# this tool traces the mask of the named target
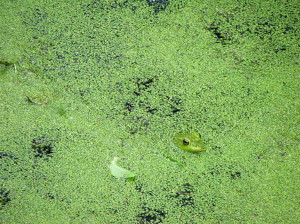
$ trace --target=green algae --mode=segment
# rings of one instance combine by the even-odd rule
[[[299,113],[297,51],[297,23],[296,1],[284,2],[253,2],[249,5],[228,0],[215,2],[185,1],[172,1],[166,6],[150,5],[145,1],[119,1],[45,2],[5,2],[6,15],[2,16],[1,49],[0,123],[1,127],[1,200],[0,223],[20,223],[33,222],[32,213],[36,223],[100,223],[219,223],[247,222],[252,223],[294,223],[299,219],[297,203],[299,180],[294,177],[298,174],[297,129]],[[208,150],[199,157],[176,149],[171,140],[175,133],[201,129]],[[115,155],[122,157],[122,166],[128,167],[137,172],[139,178],[134,182],[117,181],[106,166]],[[27,95],[33,103],[28,103]]]

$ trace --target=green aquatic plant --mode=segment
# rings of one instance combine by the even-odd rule
[[[205,151],[204,142],[203,142],[199,133],[193,132],[195,133],[184,133],[178,134],[173,137],[173,141],[175,145],[179,148],[184,150],[188,152],[196,153],[197,152]]]
[[[67,112],[67,108],[62,104],[61,103],[57,109],[58,114],[61,116],[66,116]]]
[[[132,172],[117,165],[116,163],[119,158],[118,157],[114,157],[114,158],[111,162],[110,166],[109,167],[111,171],[111,174],[117,178],[126,179],[131,179],[135,178],[136,174]]]

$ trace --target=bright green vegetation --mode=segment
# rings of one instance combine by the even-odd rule
[[[152,1],[136,0],[29,1],[1,1],[0,17],[0,223],[73,223],[174,223],[297,223],[299,219],[299,90],[299,1],[242,1],[228,0],[214,1],[186,0]],[[172,139],[177,133],[190,133],[200,130],[206,151],[197,155],[183,151],[174,145]],[[121,180],[112,175],[110,168],[111,160],[119,156],[118,167],[129,169],[136,175],[133,181]]]

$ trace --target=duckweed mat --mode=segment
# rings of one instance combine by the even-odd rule
[[[299,1],[261,1],[225,0],[218,1],[194,0],[130,0],[34,1],[1,1],[0,17],[0,223],[98,223],[108,224],[139,223],[197,224],[202,223],[297,223],[299,219],[299,141],[299,71]],[[191,153],[176,147],[171,139],[181,133],[199,133],[205,147],[205,152]],[[118,165],[111,162],[118,157]],[[110,170],[113,164],[114,176]]]

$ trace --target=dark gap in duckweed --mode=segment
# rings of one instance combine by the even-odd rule
[[[48,193],[47,192],[46,197],[51,200],[55,199],[55,196],[50,193]]]
[[[11,68],[15,67],[14,63],[4,60],[1,60],[0,58],[0,76],[4,74]]]
[[[133,112],[135,107],[132,103],[128,102],[125,103],[125,107],[129,112]]]
[[[215,25],[216,24],[211,24],[207,29],[212,32],[212,34],[216,37],[217,41],[218,42],[219,42],[223,45],[229,44],[227,43],[229,42],[225,42],[231,39],[225,35],[220,29],[220,27]]]
[[[137,183],[135,187],[135,190],[140,193],[147,194],[151,196],[153,196],[153,192],[151,191],[146,191],[142,188],[144,187],[142,183]]]
[[[231,44],[240,42],[241,38],[254,36],[270,44],[273,52],[278,53],[288,50],[292,45],[289,46],[282,41],[280,42],[277,41],[279,35],[292,36],[299,36],[299,31],[294,28],[298,22],[298,16],[296,11],[293,10],[292,9],[288,16],[281,13],[277,14],[272,13],[257,17],[253,17],[251,16],[243,22],[240,22],[239,17],[240,14],[249,10],[246,5],[240,7],[236,7],[231,9],[226,12],[216,12],[217,16],[212,22],[208,24],[206,28],[216,37],[217,41],[223,45]],[[259,64],[259,60],[254,60],[249,62],[254,65]],[[281,21],[281,25],[278,27],[278,20]],[[241,59],[240,63],[244,61]]]
[[[96,13],[103,12],[105,8],[104,5],[101,5],[100,1],[93,1],[87,4],[82,6],[84,14],[85,15],[90,16]],[[92,17],[91,17],[92,19],[94,18]]]
[[[31,143],[32,143],[31,147],[34,151],[35,155],[33,155],[37,158],[43,158],[44,160],[48,160],[49,157],[52,157],[53,151],[53,145],[54,141],[50,139],[46,136],[39,136],[41,137],[34,138]]]
[[[14,173],[16,171],[12,171],[12,169],[10,167],[11,164],[17,165],[18,164],[17,159],[18,161],[18,158],[14,156],[9,153],[5,152],[0,152],[0,159],[1,163],[0,164],[0,168],[1,170],[6,172],[10,174]],[[3,175],[0,178],[0,179],[5,180],[9,179],[8,178],[7,176]]]
[[[188,206],[193,207],[195,203],[194,201],[193,194],[194,193],[193,186],[189,183],[184,183],[178,190],[178,191],[166,196],[169,198],[178,206],[182,207],[186,207]],[[167,213],[162,210],[144,206],[140,208],[144,211],[142,212],[136,216],[137,218],[138,223],[162,223]],[[209,208],[208,209],[212,211],[216,205],[216,201],[215,199],[211,199],[208,195],[204,196],[204,194],[202,198],[201,196],[201,201],[206,204]],[[135,188],[139,193],[146,194],[156,197],[152,192],[146,191],[142,188],[144,187],[142,183],[138,183]],[[204,211],[204,213],[199,215],[204,217],[205,213]],[[166,191],[166,188],[162,190]]]
[[[147,0],[148,5],[152,7],[153,7],[154,13],[157,14],[162,11],[166,10],[166,9],[169,4],[169,0]]]
[[[154,78],[148,78],[144,80],[142,80],[139,78],[138,77],[136,81],[137,89],[138,90],[134,91],[135,96],[136,95],[139,96],[150,87],[154,84],[155,84],[154,82]],[[146,91],[149,93],[151,93],[151,89],[150,91]]]
[[[1,60],[0,58],[0,66],[3,66],[6,67],[14,65],[14,63],[4,60]],[[2,67],[0,67],[0,68],[1,68]]]
[[[165,196],[174,202],[176,206],[183,207],[194,207],[195,203],[195,200],[193,196],[194,192],[193,186],[189,183],[184,183],[186,184],[181,185],[177,191]],[[154,209],[144,206],[140,208],[144,211],[136,216],[138,219],[138,223],[161,223],[165,217],[167,213],[159,209]],[[214,212],[217,205],[217,199],[212,195],[207,193],[203,193],[197,199],[198,203],[204,204],[206,209],[196,214],[205,219],[207,214],[208,213]],[[151,192],[143,191],[143,183],[138,183],[135,188],[139,193],[146,194],[151,195],[149,196],[158,197]],[[168,191],[167,189],[163,189],[164,191]],[[214,186],[211,187],[214,188]]]
[[[26,14],[21,15],[26,19],[21,23],[23,24],[30,27],[34,27],[34,29],[38,29],[35,27],[43,28],[38,25],[45,20],[48,19],[48,13],[44,12],[44,9],[40,8],[36,8],[35,10],[31,11],[31,12],[30,16]],[[36,35],[35,38],[38,38]],[[46,32],[46,31],[43,32],[45,32],[44,35]],[[45,30],[45,28],[43,29]]]
[[[127,8],[134,12],[139,8],[145,6],[143,3],[145,0],[141,1],[142,0],[133,1],[129,1],[127,0],[123,1],[119,1],[113,0],[115,1],[110,1],[109,4],[103,3],[99,1],[94,1],[83,6],[84,15],[87,15],[92,17],[93,14],[102,12],[107,10],[121,8]],[[165,11],[168,6],[170,2],[168,1],[170,0],[146,0],[146,1],[147,5],[152,8],[154,13],[157,14],[160,12]]]
[[[32,105],[37,105],[35,101],[34,103],[34,100],[30,97],[26,95],[25,97],[27,102],[28,103]]]
[[[132,91],[136,97],[138,97],[142,95],[152,94],[152,89],[151,91],[150,87],[155,88],[156,82],[160,80],[156,77],[157,76],[149,78],[143,79],[138,78],[135,82],[137,86],[137,90]],[[178,107],[182,104],[182,100],[178,97],[172,97],[165,95],[160,95],[163,104],[164,103],[168,103],[168,107],[170,108],[172,113],[171,114],[167,114],[166,116],[170,116],[177,113],[181,111],[182,110]],[[139,102],[138,100],[138,106],[145,109],[146,112],[154,115],[155,114],[159,111],[159,109],[154,107],[148,102],[144,100],[140,100]],[[132,104],[126,103],[127,108],[130,112],[134,109],[133,108]],[[130,106],[130,107],[127,106],[131,105]]]
[[[177,96],[171,96],[159,93],[156,87],[157,87],[159,79],[155,76],[150,76],[144,75],[144,77],[135,78],[128,80],[133,86],[126,82],[115,82],[115,91],[123,95],[125,94],[129,96],[129,98],[123,104],[124,113],[121,113],[134,123],[130,130],[130,134],[134,134],[139,131],[144,130],[151,124],[151,120],[148,116],[145,118],[144,114],[148,114],[160,117],[167,117],[176,115],[183,110],[180,108],[183,101]],[[155,96],[155,102],[152,101]],[[131,113],[135,111],[138,113]]]
[[[215,179],[221,178],[221,176],[224,176],[231,180],[238,180],[242,178],[243,174],[242,167],[236,166],[238,165],[233,165],[226,167],[220,166],[222,165],[217,165],[217,166],[210,168],[208,172],[207,173],[203,173],[204,176],[208,176],[206,175],[209,174],[208,178],[210,176]]]
[[[136,125],[137,126],[132,126],[129,131],[131,135],[133,135],[142,130],[146,130],[144,129],[146,128],[150,125],[151,121],[151,120],[143,118],[144,117],[136,116],[138,117],[133,117],[132,120]]]
[[[152,223],[162,223],[164,218],[165,218],[167,213],[163,211],[158,209],[154,209],[147,207],[142,207],[142,212],[136,216],[137,220],[137,222],[141,224]]]
[[[171,116],[177,113],[183,111],[180,108],[180,107],[182,104],[182,100],[178,97],[174,97],[164,96],[166,97],[168,102],[169,102],[169,106],[171,110],[172,114],[168,114],[167,116]]]
[[[135,12],[138,7],[135,3],[134,5],[135,1],[130,1],[126,0],[122,2],[119,2],[115,0],[116,1],[111,2],[110,5],[110,6],[112,9],[117,8],[128,8],[134,12]]]
[[[71,204],[70,200],[69,200],[66,198],[54,193],[48,192],[44,194],[44,196],[46,199],[55,200],[68,204]]]
[[[0,210],[11,201],[10,192],[9,190],[2,188],[0,188]]]
[[[8,158],[12,160],[16,163],[16,161],[18,158],[8,153],[4,152],[0,152],[0,159],[3,159]]]
[[[151,108],[148,106],[149,107],[144,107],[146,108],[146,112],[152,114],[154,114],[159,110],[155,108]]]
[[[229,172],[230,178],[233,180],[241,178],[241,172],[237,171],[233,171],[235,172]]]
[[[184,184],[183,184],[177,192],[173,195],[172,195],[168,197],[173,198],[177,200],[177,205],[182,207],[189,206],[194,206],[194,200],[193,195],[192,197],[194,191],[192,185],[188,183]]]
[[[214,212],[216,207],[217,207],[217,200],[213,195],[205,193],[204,193],[200,195],[199,199],[200,199],[199,201],[203,204],[205,204],[205,208],[206,206],[208,212]],[[201,213],[201,215],[204,219],[205,217],[205,212]]]

